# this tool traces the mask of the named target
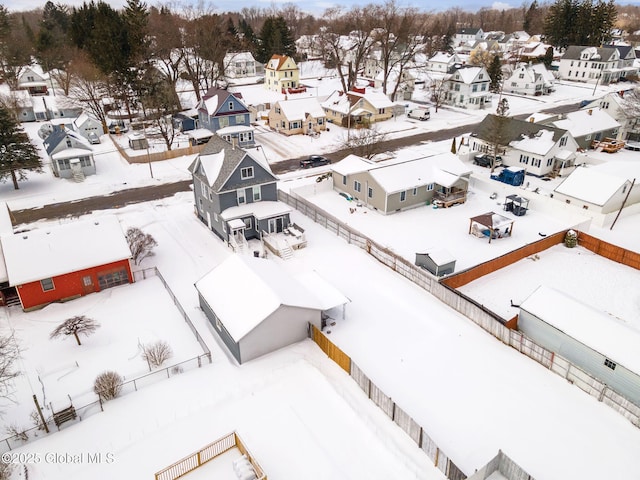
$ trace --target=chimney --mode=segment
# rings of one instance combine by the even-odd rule
[[[529,119],[529,120],[530,123],[534,123],[535,121],[535,119],[532,115]]]
[[[591,109],[588,110],[588,115],[592,115],[593,110]]]

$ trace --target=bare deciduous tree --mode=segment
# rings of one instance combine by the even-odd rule
[[[364,158],[370,159],[377,154],[382,152],[384,149],[381,143],[386,139],[386,133],[381,132],[374,128],[361,128],[363,129],[358,129],[348,135],[340,144],[340,148],[349,151],[354,154]]]
[[[116,398],[121,394],[123,379],[116,371],[105,371],[97,376],[94,382],[94,391],[102,400],[107,401]]]
[[[51,339],[57,338],[63,336],[74,336],[78,345],[81,345],[79,335],[82,334],[88,336],[96,331],[100,326],[99,322],[85,316],[75,316],[65,320],[53,330],[50,334]]]
[[[8,336],[0,336],[0,398],[10,398],[13,391],[13,380],[20,374],[16,369],[16,363],[19,358],[19,348],[13,335]]]
[[[139,265],[143,259],[154,255],[152,249],[157,246],[157,242],[150,234],[146,234],[136,227],[129,227],[126,233],[127,240],[135,265]]]
[[[174,355],[169,344],[165,341],[160,340],[150,344],[145,344],[142,348],[143,351],[142,358],[147,361],[150,370],[158,367]]]

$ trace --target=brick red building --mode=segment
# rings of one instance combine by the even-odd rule
[[[27,232],[4,236],[0,239],[4,256],[6,269],[10,287],[16,288],[23,310],[39,308],[53,302],[64,301],[119,285],[134,282],[130,265],[131,253],[124,234],[116,216],[105,216],[96,220],[80,221],[49,227],[41,228]]]

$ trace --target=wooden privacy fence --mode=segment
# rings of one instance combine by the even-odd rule
[[[443,473],[451,480],[462,480],[466,478],[464,474],[450,459],[447,455],[442,452],[424,430],[408,413],[403,410],[375,384],[365,374],[345,353],[334,344],[319,330],[312,325],[312,339],[331,359],[347,372],[369,398],[417,444]]]
[[[513,330],[514,319],[506,319],[461,293],[456,288],[514,262],[545,250],[563,241],[566,232],[559,232],[497,258],[448,277],[442,281],[428,272],[376,243],[371,239],[347,226],[339,220],[303,198],[278,190],[278,199],[288,204],[351,244],[357,245],[385,265],[429,292],[444,303],[465,316],[495,337],[564,378],[612,408],[630,420],[635,426],[640,427],[640,406],[613,391],[601,382],[567,360],[537,344],[520,332]],[[581,246],[607,258],[635,268],[640,268],[640,254],[615,246],[578,231],[578,241]]]
[[[244,455],[246,456],[255,471],[257,480],[266,480],[267,477],[260,466],[250,454],[248,450],[236,432],[232,432],[197,451],[176,462],[160,471],[155,474],[155,480],[174,480],[187,474],[235,447]]]
[[[200,153],[206,144],[194,146],[190,145],[189,147],[152,153],[146,153],[139,155],[129,155],[125,149],[120,144],[117,139],[111,138],[114,137],[110,134],[111,139],[119,153],[128,163],[145,163],[168,160],[182,156]]]

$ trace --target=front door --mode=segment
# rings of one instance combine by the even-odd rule
[[[282,217],[275,217],[277,218],[272,218],[268,220],[268,232],[271,233],[279,233],[283,232],[284,228],[284,218]]]
[[[82,277],[83,289],[83,294],[86,294],[91,293],[95,291],[94,286],[93,279],[91,275],[87,275]]]

